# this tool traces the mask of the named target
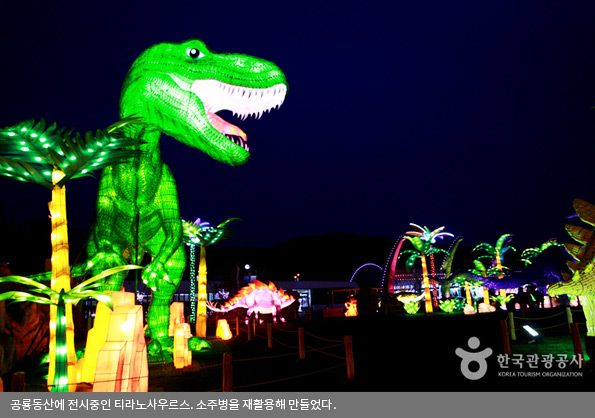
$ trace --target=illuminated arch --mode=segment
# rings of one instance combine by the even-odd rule
[[[367,266],[372,266],[376,267],[382,271],[383,271],[382,267],[379,266],[379,265],[372,263],[366,263],[357,268],[353,274],[350,280],[350,282],[353,282],[353,280],[357,273],[363,268]]]
[[[386,296],[387,293],[393,293],[390,288],[390,282],[394,280],[396,269],[396,265],[399,255],[402,244],[405,240],[405,235],[401,235],[395,243],[392,248],[384,270],[382,284],[383,292]]]

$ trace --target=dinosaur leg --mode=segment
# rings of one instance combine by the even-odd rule
[[[180,283],[185,266],[185,253],[182,243],[183,239],[182,224],[179,211],[177,194],[173,177],[168,167],[163,164],[159,185],[151,204],[140,207],[139,234],[137,240],[140,244],[143,251],[147,252],[152,256],[152,260],[144,269],[142,275],[143,282],[151,289],[152,297],[147,316],[148,327],[152,339],[168,338],[169,312],[170,300]],[[127,242],[134,242],[133,237],[129,237]]]
[[[112,168],[108,167],[104,171],[100,180],[96,206],[97,214],[93,232],[88,244],[87,251],[88,256],[87,267],[91,269],[93,276],[107,269],[122,265],[129,264],[129,253],[124,251],[125,242],[132,242],[131,231],[136,229],[134,225],[134,220],[119,211],[117,202],[113,197],[113,179]],[[122,286],[126,273],[122,272],[108,277],[100,290],[107,291],[119,291]]]
[[[185,265],[185,254],[183,246],[180,245],[173,253],[170,259],[163,264],[154,264],[155,259],[143,272],[143,280],[147,282],[152,291],[152,295],[147,317],[147,321],[151,337],[154,339],[168,338],[168,334],[170,302],[181,280]],[[154,239],[150,241],[146,247],[147,251],[155,257],[161,246],[163,232],[160,232]]]

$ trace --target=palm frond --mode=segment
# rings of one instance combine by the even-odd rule
[[[514,236],[511,234],[503,234],[498,240],[496,244],[496,249],[502,249],[502,248],[508,240],[509,240]]]
[[[0,301],[5,300],[10,300],[14,303],[28,301],[41,304],[56,304],[49,298],[45,298],[25,292],[19,291],[11,291],[0,294]]]
[[[475,270],[482,272],[482,274],[487,271],[485,266],[483,264],[479,259],[473,260],[473,261],[475,268]]]
[[[132,124],[143,125],[147,125],[147,123],[145,123],[141,117],[131,116],[122,119],[113,124],[106,128],[106,132],[111,133],[115,131],[120,131],[125,127]]]
[[[48,188],[53,188],[52,179],[52,170],[57,169],[65,174],[58,184],[61,188],[69,179],[90,175],[92,171],[99,170],[140,154],[140,147],[141,141],[123,136],[120,129],[132,123],[139,123],[138,118],[129,118],[113,125],[107,130],[99,130],[94,134],[88,132],[83,136],[78,133],[72,136],[71,131],[57,130],[54,124],[47,128],[43,119],[36,124],[33,120],[24,121],[0,130],[0,174],[19,180],[36,183]]]
[[[113,310],[113,305],[112,296],[106,293],[99,291],[86,290],[79,292],[75,293],[69,292],[64,297],[65,302],[70,303],[76,304],[81,300],[90,297],[95,299],[109,307],[110,310]]]
[[[124,265],[115,267],[105,270],[98,274],[82,282],[76,286],[71,289],[72,294],[74,294],[85,291],[89,288],[93,288],[97,286],[95,283],[104,278],[113,274],[128,270],[139,269],[143,269],[143,267],[134,265]]]
[[[448,251],[436,247],[432,247],[428,252],[427,254],[429,255],[434,254],[440,253],[445,255],[448,256],[450,256],[449,255]]]
[[[0,277],[0,283],[7,282],[19,283],[20,284],[27,285],[39,288],[40,289],[51,289],[47,286],[36,281],[30,278],[19,276],[11,275],[13,276],[8,276]]]
[[[480,243],[471,251],[473,252],[483,250],[491,254],[495,254],[495,248],[491,245],[487,243]]]

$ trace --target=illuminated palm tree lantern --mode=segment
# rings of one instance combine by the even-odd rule
[[[491,275],[497,275],[501,272],[495,267],[488,269],[485,266],[480,260],[481,259],[473,260],[474,265],[474,269],[470,269],[469,271],[474,274],[482,277],[486,278]],[[489,304],[490,299],[488,286],[483,286],[483,302]],[[467,289],[468,283],[466,280],[465,284]]]
[[[69,264],[69,250],[66,211],[66,195],[65,183],[71,179],[91,175],[91,172],[123,161],[139,153],[133,145],[138,145],[140,141],[122,137],[121,128],[130,123],[140,123],[136,118],[128,118],[94,134],[88,132],[83,136],[77,133],[73,136],[63,129],[57,130],[54,124],[47,128],[43,120],[36,124],[31,120],[0,129],[0,174],[19,181],[36,183],[52,190],[52,199],[50,203],[52,256],[51,289],[58,293],[63,289],[67,293],[71,288],[71,274]],[[76,377],[76,356],[74,348],[74,328],[71,305],[65,305],[66,327],[66,339],[68,347],[68,378],[73,382]],[[58,307],[55,303],[50,308],[50,364],[48,378],[48,386],[54,380],[56,340]]]
[[[110,275],[126,270],[140,268],[136,266],[122,266],[110,269],[81,283],[68,291],[62,288],[59,292],[32,279],[18,276],[8,276],[0,278],[0,283],[11,282],[30,286],[29,292],[17,291],[11,291],[0,294],[0,300],[11,300],[15,302],[22,302],[27,301],[42,304],[47,304],[55,307],[56,317],[54,321],[54,328],[55,348],[50,353],[50,362],[55,364],[52,382],[48,385],[52,392],[67,392],[76,390],[76,378],[71,378],[68,368],[71,353],[76,357],[75,348],[68,343],[67,330],[68,326],[67,307],[72,308],[72,304],[76,304],[82,299],[90,297],[95,299],[112,309],[112,296],[96,290],[101,284],[102,279]]]
[[[524,250],[521,254],[521,260],[525,262],[525,266],[533,263],[529,260],[537,256],[547,249],[551,247],[564,247],[564,245],[559,243],[554,239],[550,239],[544,243],[538,248],[528,248]]]
[[[210,226],[209,222],[201,222],[199,217],[195,222],[183,221],[183,228],[187,243],[190,247],[191,257],[191,266],[195,266],[194,255],[194,246],[200,245],[200,257],[197,280],[198,284],[198,303],[194,303],[194,291],[191,287],[191,312],[190,321],[196,319],[196,336],[204,338],[206,334],[207,310],[207,279],[206,256],[206,247],[231,237],[232,230],[227,228],[227,224],[239,218],[230,218],[215,227]],[[192,267],[191,274],[191,284],[194,280],[194,270]]]
[[[504,246],[509,242],[513,235],[511,234],[503,234],[498,240],[495,246],[493,246],[487,243],[482,243],[476,246],[472,251],[473,252],[481,250],[485,251],[489,255],[485,255],[478,257],[478,260],[485,259],[491,259],[492,264],[496,266],[498,278],[501,279],[504,277],[503,270],[504,270],[503,263],[503,254],[509,250],[517,251],[513,246]],[[505,297],[506,293],[505,289],[500,289],[500,296]]]
[[[415,250],[407,250],[402,252],[402,254],[411,254],[406,263],[407,269],[411,271],[417,258],[421,258],[422,268],[424,293],[426,313],[433,313],[432,301],[429,283],[428,272],[426,257],[439,252],[449,255],[447,251],[433,247],[432,244],[435,244],[437,238],[442,238],[445,236],[453,237],[453,234],[446,232],[442,232],[445,227],[441,227],[432,231],[427,228],[411,223],[410,225],[416,228],[417,231],[407,231],[405,238],[413,244]]]

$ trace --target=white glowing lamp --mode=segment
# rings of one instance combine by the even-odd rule
[[[468,304],[466,304],[463,310],[465,315],[472,315],[477,313],[477,312],[473,306]]]

